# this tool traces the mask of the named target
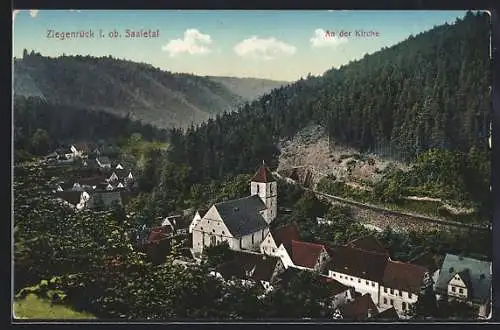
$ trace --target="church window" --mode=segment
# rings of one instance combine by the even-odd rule
[[[256,185],[257,193],[259,193],[259,185],[258,184]]]
[[[384,305],[385,304],[387,304],[387,298],[383,298]]]
[[[394,301],[392,298],[390,301],[391,306],[394,306]]]
[[[222,231],[222,235],[226,234],[224,233],[226,232]]]
[[[212,232],[215,233],[215,229],[213,229]]]
[[[455,292],[456,290],[456,289],[453,285],[452,287],[452,292]]]
[[[459,288],[459,293],[462,294],[463,292],[463,288]]]
[[[254,244],[254,234],[252,234],[252,244]]]
[[[402,302],[402,309],[405,310],[406,310],[406,302]]]

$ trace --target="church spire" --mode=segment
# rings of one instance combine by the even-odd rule
[[[251,181],[254,182],[266,183],[274,181],[274,179],[271,173],[264,160],[262,160],[262,163],[260,167],[255,174]]]

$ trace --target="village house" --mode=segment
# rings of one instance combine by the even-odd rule
[[[84,143],[78,143],[70,146],[70,150],[71,152],[72,158],[85,158],[90,150],[90,148],[88,144]]]
[[[104,156],[98,156],[97,158],[96,156],[96,161],[99,167],[104,168],[111,168],[111,162],[109,158],[110,157]]]
[[[122,196],[120,191],[107,191],[93,191],[90,193],[90,197],[86,203],[85,202],[85,207],[90,209],[101,208],[108,208],[114,206],[122,206]]]
[[[77,210],[82,210],[85,206],[90,197],[89,193],[85,191],[71,190],[65,191],[58,191],[55,193],[56,199],[63,202],[63,204],[71,207]]]
[[[125,185],[129,185],[128,184],[133,182],[134,180],[134,176],[133,176],[131,171],[130,170],[126,170],[120,169],[122,170],[113,170],[112,174],[105,180],[111,184],[116,184],[121,183]]]
[[[238,252],[233,260],[224,263],[216,267],[216,270],[211,274],[223,279],[228,283],[235,283],[235,281],[240,281],[240,283],[247,285],[253,285],[259,282],[267,293],[275,288],[271,285],[275,282],[276,277],[280,275],[285,269],[280,259],[278,258],[252,253]]]
[[[282,226],[270,231],[260,245],[260,249],[261,253],[273,256],[277,256],[284,259],[284,253],[288,252],[290,255],[291,251],[291,246],[292,240],[299,240],[299,230],[296,224],[292,223],[284,226]]]
[[[371,316],[369,320],[390,321],[399,321],[400,319],[399,315],[394,307],[391,307],[387,309],[382,311],[377,314]]]
[[[228,242],[230,248],[237,251],[246,250],[255,251],[259,249],[259,246],[269,232],[269,224],[273,221],[276,216],[277,210],[277,186],[267,166],[263,163],[251,181],[250,186],[250,196],[218,203],[209,208],[208,212],[192,227],[193,251],[194,257],[199,257],[205,247],[219,244],[223,242]]]
[[[331,259],[328,265],[328,276],[347,286],[354,287],[356,292],[363,294],[369,294],[375,304],[379,304],[379,286],[383,278],[386,266],[389,260],[388,256],[381,253],[371,252],[347,246],[337,246],[329,249]]]
[[[184,215],[171,215],[173,216],[168,216],[163,219],[162,222],[162,226],[169,226],[176,235],[179,235],[188,234],[188,229],[190,224],[189,221],[189,217]]]
[[[382,280],[380,284],[380,292],[379,307],[383,309],[394,307],[400,318],[407,318],[412,307],[417,302],[420,292],[428,285],[432,285],[429,272],[427,268],[420,266],[402,262],[389,260],[387,263]]]
[[[333,315],[333,319],[338,320],[363,321],[371,319],[378,314],[378,310],[373,301],[372,297],[368,294],[363,294],[365,295],[355,297],[355,299],[345,304],[339,306],[335,311]]]
[[[285,268],[293,267],[305,270],[322,271],[326,265],[329,257],[326,247],[320,244],[299,241],[299,232],[297,224],[293,223],[279,227],[268,233],[260,245],[260,252],[264,254],[281,258]]]
[[[202,209],[204,210],[197,210],[190,225],[188,230],[189,234],[192,234],[194,228],[203,217],[208,211],[207,209]]]
[[[286,268],[292,267],[304,270],[322,272],[329,260],[329,255],[326,249],[326,247],[320,244],[292,240],[290,251],[283,249],[280,256]]]
[[[331,278],[321,275],[320,274],[319,280],[326,284],[327,284],[329,291],[331,295],[331,303],[329,307],[334,309],[340,306],[350,302],[354,300],[355,292],[352,288],[345,285]]]
[[[450,254],[446,254],[444,261],[440,270],[439,275],[434,287],[438,301],[447,299],[451,300],[453,299],[467,303],[477,308],[478,317],[485,320],[491,316],[492,284],[492,266],[491,262]]]

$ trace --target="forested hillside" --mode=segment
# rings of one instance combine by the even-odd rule
[[[408,39],[392,47],[383,49],[362,59],[329,71],[321,77],[308,77],[288,86],[276,89],[253,102],[245,104],[238,113],[220,115],[196,128],[192,127],[185,135],[180,130],[171,130],[172,142],[171,161],[189,164],[195,178],[212,177],[253,171],[258,161],[264,159],[272,164],[276,163],[278,152],[276,142],[282,138],[291,136],[300,129],[311,123],[317,123],[327,127],[332,143],[346,144],[364,151],[371,151],[410,161],[429,148],[444,148],[467,153],[474,146],[481,151],[485,151],[488,134],[491,99],[489,93],[489,15],[468,13],[464,18],[451,25],[446,24]]]
[[[56,58],[49,58],[33,52],[29,55],[26,51],[22,59],[16,59],[14,63],[14,93],[19,96],[37,96],[45,99],[52,104],[70,106],[108,112],[123,116],[130,115],[130,117],[162,128],[174,126],[185,127],[192,123],[199,123],[220,112],[234,110],[243,99],[222,85],[207,78],[184,74],[175,74],[155,68],[151,65],[116,59],[111,57],[63,56]]]

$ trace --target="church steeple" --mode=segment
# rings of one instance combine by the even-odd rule
[[[266,183],[274,181],[274,179],[271,173],[264,160],[263,160],[261,165],[260,167],[255,174],[251,181],[254,182]]]
[[[277,184],[272,175],[264,160],[261,165],[253,177],[250,184],[251,195],[258,195],[262,201],[266,206],[266,210],[264,213],[264,217],[269,224],[275,219],[277,212]]]

